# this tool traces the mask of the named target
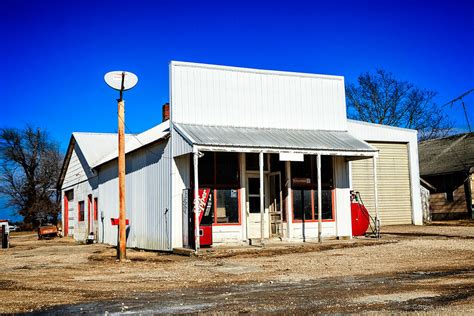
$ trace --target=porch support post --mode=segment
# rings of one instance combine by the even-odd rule
[[[322,244],[322,196],[321,175],[321,154],[317,154],[317,182],[318,194],[317,192],[318,198],[318,204],[317,202],[318,208],[318,242]]]
[[[198,167],[198,163],[199,153],[197,147],[193,147],[193,155],[194,177],[194,229],[195,252],[197,253],[200,247],[199,230],[199,196]]]
[[[375,222],[377,238],[379,238],[380,234],[380,227],[379,210],[378,199],[378,195],[377,166],[377,161],[375,155],[373,158],[373,164],[374,190],[375,210]]]
[[[264,175],[263,171],[264,167],[264,157],[263,152],[259,152],[259,167],[260,187],[260,210],[261,218],[260,222],[261,230],[261,243],[263,246],[264,234]]]
[[[248,225],[247,204],[247,200],[246,185],[247,181],[246,172],[246,153],[239,153],[239,161],[240,183],[240,216],[242,224],[242,240],[248,243]]]
[[[286,201],[287,203],[286,207],[287,229],[287,238],[290,239],[292,238],[292,217],[293,209],[292,194],[291,177],[292,179],[291,172],[291,161],[286,161],[285,164],[286,174],[285,185],[287,188],[287,196]]]

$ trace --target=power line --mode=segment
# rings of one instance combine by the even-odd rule
[[[155,156],[159,158],[171,159],[171,158],[164,155],[164,151],[159,154],[158,154],[151,150],[146,148],[146,145],[148,144],[143,144],[138,137],[138,134],[132,132],[130,128],[127,125],[122,118],[121,119],[124,124],[125,128],[129,133],[129,135],[130,135],[136,139],[143,149],[144,150]]]

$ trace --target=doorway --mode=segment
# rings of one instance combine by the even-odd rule
[[[269,174],[269,206],[270,228],[270,237],[276,238],[277,237],[281,238],[283,235],[283,206],[281,202],[282,201],[281,178],[281,172],[274,172]]]
[[[264,238],[282,237],[283,213],[281,182],[281,172],[275,172],[264,175],[264,196]],[[259,175],[247,173],[247,233],[249,239],[256,238],[261,238],[261,228],[260,199],[260,180]]]
[[[260,179],[258,175],[252,174],[247,174],[247,229],[248,239],[257,238],[261,238],[261,224],[260,203]]]

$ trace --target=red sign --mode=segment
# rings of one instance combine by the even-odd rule
[[[119,225],[119,218],[111,218],[111,223],[114,227],[115,226]],[[126,225],[129,225],[129,219],[126,219]]]
[[[209,199],[210,193],[210,189],[208,188],[204,189],[199,189],[199,222],[201,222],[203,216]]]

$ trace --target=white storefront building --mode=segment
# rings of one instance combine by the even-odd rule
[[[170,119],[139,135],[128,135],[126,146],[126,209],[129,222],[127,245],[131,247],[166,251],[182,247],[195,248],[195,233],[205,235],[198,240],[202,245],[242,244],[271,239],[295,241],[337,237],[351,237],[350,189],[355,189],[366,195],[370,211],[374,214],[377,208],[382,224],[401,223],[421,224],[416,132],[347,120],[343,77],[240,68],[180,62],[170,62]],[[59,183],[63,196],[63,231],[79,240],[92,231],[99,242],[116,244],[117,228],[111,225],[111,219],[118,217],[118,189],[116,140],[91,136],[87,144],[76,141],[73,134]],[[87,151],[91,148],[108,148],[96,155],[88,154],[80,162],[75,157],[76,152]],[[399,216],[388,195],[392,184],[386,179],[396,177],[393,197],[401,207]],[[201,215],[197,226],[192,205],[199,205]],[[378,165],[372,160],[383,154],[383,158]],[[81,168],[87,172],[77,172],[79,162]],[[390,155],[404,156],[390,160]],[[73,178],[79,173],[83,175],[82,179]],[[351,171],[358,174],[352,180]],[[93,184],[84,188],[84,182]],[[399,172],[408,176],[398,177]],[[385,169],[397,170],[391,173]]]

